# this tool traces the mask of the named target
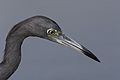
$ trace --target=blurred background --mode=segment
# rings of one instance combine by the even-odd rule
[[[22,46],[22,60],[20,65],[17,71],[13,74],[9,80],[119,80],[120,78],[120,44],[120,1],[118,0],[1,0],[0,3],[0,54],[1,60],[4,53],[5,37],[6,39],[7,34],[12,27],[17,23],[27,18],[37,15],[43,15],[48,17],[56,21],[62,29],[64,33],[83,45],[87,47],[90,50],[95,53],[95,54],[101,61],[101,63],[98,63],[89,58],[78,52],[74,50],[55,43],[45,40],[37,38],[32,38],[30,37],[26,39],[25,40]]]

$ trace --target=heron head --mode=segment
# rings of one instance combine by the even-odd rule
[[[45,20],[43,27],[44,34],[43,38],[44,38],[51,41],[61,44],[65,46],[71,47],[71,48],[75,49],[80,52],[80,51],[86,55],[87,56],[99,62],[101,61],[90,51],[82,45],[78,43],[69,37],[64,34],[61,29],[57,24],[56,22],[48,18],[45,18],[48,20]]]
[[[61,29],[56,22],[52,20],[49,18],[42,16],[36,16],[38,17],[33,17],[31,23],[28,24],[33,26],[31,26],[32,28],[28,30],[32,30],[29,32],[32,32],[33,36],[37,36],[41,38],[42,38],[55,42],[63,45],[68,46],[77,50],[77,51],[81,51],[83,53],[87,56],[99,62],[100,62],[99,60],[95,55],[82,45],[77,43],[77,42],[72,39],[64,34]]]

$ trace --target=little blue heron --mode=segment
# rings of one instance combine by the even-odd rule
[[[82,45],[77,43],[77,42],[67,36],[63,33],[61,29],[56,22],[47,17],[43,16],[34,16],[32,17],[27,19],[15,25],[9,32],[6,39],[5,51],[2,62],[0,64],[0,80],[6,80],[15,72],[19,65],[21,60],[21,46],[23,42],[24,39],[30,36],[37,37],[49,40],[66,46],[69,46],[77,50],[82,52],[83,53],[87,56],[99,62],[101,61],[90,51]]]

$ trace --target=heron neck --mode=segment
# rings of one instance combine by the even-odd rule
[[[4,57],[2,63],[0,63],[0,80],[6,80],[15,72],[19,65],[21,60],[21,46],[23,41],[25,37],[15,36],[10,36],[12,37],[8,37],[6,41],[5,52]]]

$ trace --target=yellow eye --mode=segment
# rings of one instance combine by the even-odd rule
[[[57,33],[57,30],[56,30],[52,28],[51,28],[47,30],[47,34],[49,35],[53,35]]]
[[[47,34],[50,36],[55,36],[53,37],[57,36],[55,37],[59,36],[59,31],[58,31],[55,29],[51,28],[47,30]]]

